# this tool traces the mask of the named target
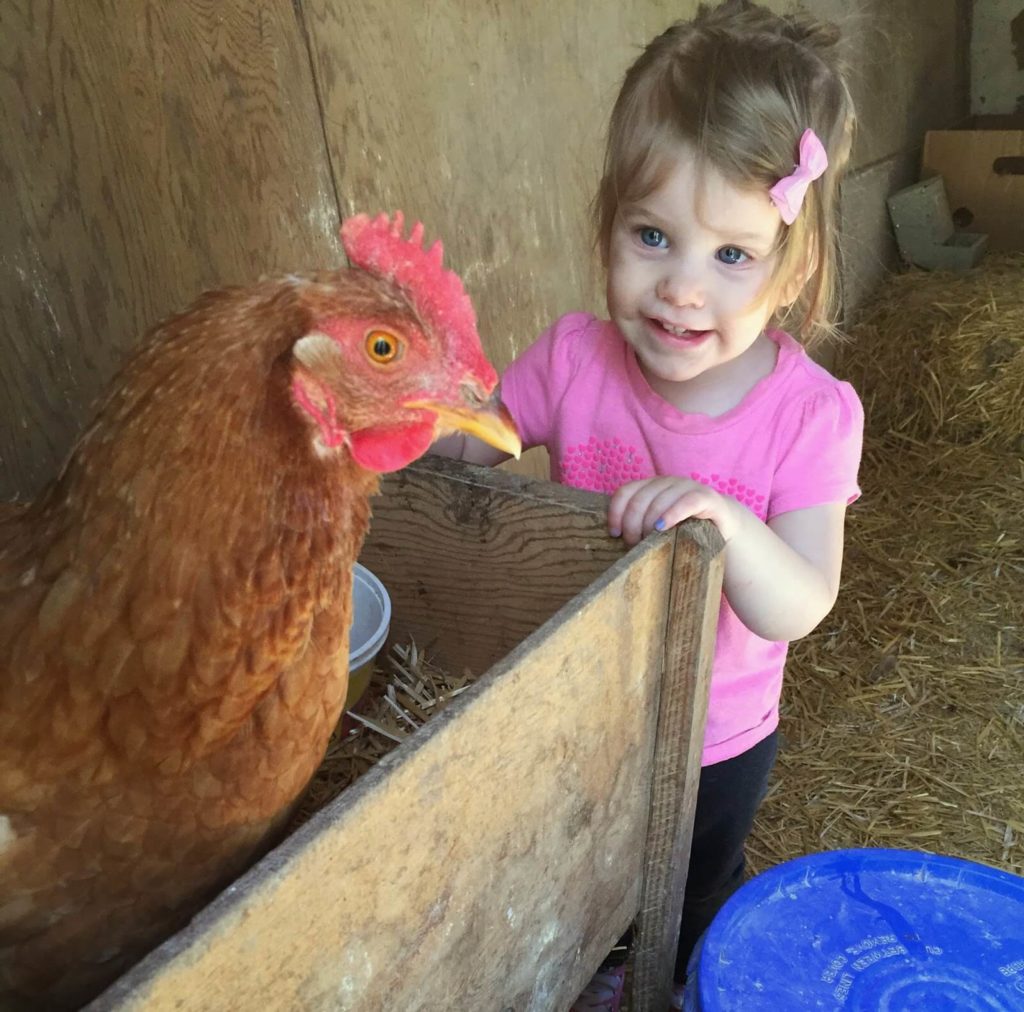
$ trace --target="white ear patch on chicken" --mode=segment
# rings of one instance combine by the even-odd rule
[[[314,447],[321,459],[330,456],[332,451],[344,443],[347,434],[336,418],[336,407],[334,397],[330,389],[321,379],[322,374],[340,361],[341,354],[336,342],[327,335],[320,332],[311,332],[295,342],[292,351],[298,366],[292,379],[292,392],[297,404],[316,424],[318,431]]]
[[[338,363],[342,356],[335,340],[322,332],[314,331],[297,340],[293,346],[293,354],[298,361],[311,370],[315,371]]]

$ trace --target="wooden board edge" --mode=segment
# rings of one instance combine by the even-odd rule
[[[653,762],[650,815],[644,863],[644,875],[632,962],[630,1008],[635,1012],[660,1012],[669,1008],[693,827],[724,565],[723,542],[714,526],[703,520],[676,529],[672,567],[672,582],[666,622],[665,666],[662,679]]]
[[[607,514],[608,495],[579,489],[543,479],[494,468],[484,467],[429,454],[407,467],[405,471],[436,475],[471,486],[516,496],[524,499],[553,504],[572,512],[583,513],[603,518]],[[382,481],[381,494],[388,494],[389,475]]]

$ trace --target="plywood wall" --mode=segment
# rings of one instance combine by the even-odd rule
[[[79,3],[6,0],[0,6],[0,215],[0,497],[29,496],[55,471],[85,420],[91,402],[144,329],[211,286],[254,279],[263,273],[338,261],[337,202],[305,43],[290,0],[220,3],[101,0]]]
[[[978,116],[1024,114],[1024,4],[1019,0],[975,0],[973,8],[971,47],[971,111]]]
[[[605,118],[623,72],[643,43],[672,20],[693,13],[697,0],[562,0],[558,4],[386,0],[89,0],[5,0],[0,6],[0,385],[0,498],[29,498],[56,472],[97,396],[145,329],[208,287],[342,262],[335,231],[342,215],[400,207],[443,238],[477,305],[485,347],[501,367],[555,316],[574,307],[601,311],[601,280],[590,255],[588,205],[597,177]],[[961,79],[963,0],[808,0],[811,10],[847,21],[864,122],[845,208],[853,242],[848,281],[851,303],[862,297],[892,255],[881,199],[912,172],[924,128],[950,125],[966,111],[966,83]]]

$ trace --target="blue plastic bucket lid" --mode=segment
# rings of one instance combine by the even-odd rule
[[[1024,879],[977,863],[914,851],[865,849],[828,852],[792,860],[753,878],[730,898],[706,933],[696,961],[697,1011],[707,1012],[783,1012],[825,1009],[846,1012],[973,1012],[1022,1012],[1024,1008]]]

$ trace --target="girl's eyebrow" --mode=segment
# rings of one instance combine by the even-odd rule
[[[766,239],[765,235],[761,232],[736,232],[729,229],[724,229],[716,230],[712,229],[712,231],[716,231],[719,236],[728,238],[733,241],[745,243],[750,242],[760,243]]]
[[[761,253],[770,250],[774,247],[775,237],[766,235],[763,231],[736,231],[726,226],[719,228],[710,224],[707,229],[717,237],[723,244],[747,246]]]
[[[734,226],[724,223],[719,224],[705,220],[704,226],[708,231],[721,238],[736,242],[753,242],[762,244],[766,242],[774,242],[774,236],[766,235],[764,230],[743,229],[742,225]]]

